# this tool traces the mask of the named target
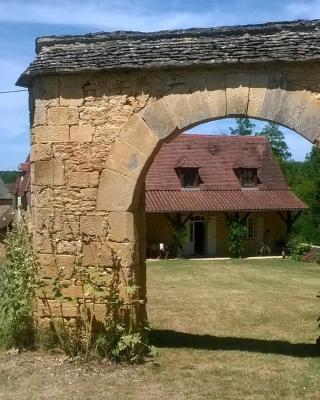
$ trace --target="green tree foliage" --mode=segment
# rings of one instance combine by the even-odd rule
[[[242,256],[244,252],[245,248],[245,243],[247,235],[247,227],[238,219],[240,218],[234,218],[229,224],[228,243],[230,252],[232,256],[238,258]]]
[[[239,135],[246,136],[253,135],[255,126],[250,120],[249,118],[237,118],[236,121],[236,126],[235,128],[229,127],[231,135]]]
[[[289,186],[310,208],[308,211],[304,212],[294,225],[293,230],[294,235],[298,235],[304,238],[304,240],[313,244],[320,245],[320,181],[319,177],[320,165],[320,149],[314,147],[304,162],[290,161],[284,161],[281,165]]]
[[[292,156],[286,143],[285,138],[283,133],[280,129],[276,123],[268,122],[260,133],[257,133],[257,135],[266,136],[271,146],[272,150],[276,157],[280,160],[289,160]]]
[[[36,288],[36,268],[30,236],[26,224],[23,219],[16,216],[13,222],[11,230],[9,231],[5,242],[6,250],[5,264],[1,268],[0,303],[0,346],[8,348],[11,347],[31,347],[35,345],[36,332],[34,324],[33,306]]]
[[[0,171],[0,176],[2,179],[4,183],[14,183],[16,180],[19,174],[19,172],[17,171]]]

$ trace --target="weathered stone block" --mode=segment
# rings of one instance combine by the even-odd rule
[[[159,142],[159,139],[153,132],[141,117],[140,115],[133,115],[125,125],[120,134],[119,139],[127,143],[131,146],[136,149],[147,157],[153,152]]]
[[[77,124],[79,120],[79,115],[77,107],[67,106],[65,107],[49,107],[47,112],[48,116],[48,120],[49,124],[54,126],[69,125],[73,125]]]
[[[282,98],[284,94],[287,83],[285,78],[280,74],[275,73],[270,75],[269,76],[268,84],[266,92],[263,106],[261,114],[261,118],[271,121],[275,121],[274,120],[276,113],[279,108],[279,104],[281,104]]]
[[[278,123],[293,129],[296,127],[304,110],[312,96],[310,92],[306,91],[291,90],[286,90],[281,97],[281,101],[278,106],[277,110],[274,117],[274,122]]]
[[[54,262],[54,258],[53,254],[41,254],[41,253],[37,255],[38,272],[40,277],[43,278],[51,278],[57,275],[57,270],[55,267]]]
[[[84,244],[82,251],[82,266],[104,266],[113,267],[113,261],[112,252],[111,248],[107,245],[103,245],[99,243],[95,242],[90,242],[90,244]]]
[[[122,268],[128,268],[137,265],[139,265],[140,261],[140,256],[137,242],[133,243],[129,242],[126,243],[110,242],[110,245],[113,250],[118,261],[119,261]],[[145,255],[143,259],[144,261],[145,257]]]
[[[40,232],[36,231],[33,234],[33,245],[36,252],[37,253],[46,253],[48,254],[53,252],[53,246],[50,235],[49,235],[48,231],[43,230],[45,231]]]
[[[109,238],[111,241],[122,242],[136,242],[140,240],[144,232],[145,226],[145,213],[137,211],[135,212],[110,212],[108,216],[109,234]]]
[[[80,232],[86,235],[95,236],[100,236],[100,237],[105,235],[106,226],[105,223],[105,217],[100,215],[88,215],[84,216],[80,216]]]
[[[114,211],[125,211],[135,206],[134,197],[134,192],[136,185],[136,180],[127,176],[118,173],[108,169],[102,170],[102,173],[98,189],[97,198],[97,210]]]
[[[69,126],[65,125],[59,126],[52,126],[42,125],[44,126],[40,126],[33,128],[33,142],[36,143],[44,142],[45,143],[50,142],[59,143],[64,143],[69,141]]]
[[[62,294],[67,297],[74,298],[83,298],[84,294],[81,286],[72,285],[68,287],[62,289]]]
[[[187,127],[195,122],[193,118],[194,114],[189,102],[189,97],[188,93],[173,93],[175,94],[170,94],[164,97],[165,103],[170,113],[173,117],[176,122],[178,128],[181,129]]]
[[[172,134],[178,127],[177,122],[173,118],[173,117],[169,111],[167,106],[165,102],[161,99],[149,105],[146,108],[142,113],[142,117],[155,134],[161,139],[165,138]]]
[[[84,101],[84,95],[83,86],[84,82],[82,76],[68,74],[60,77],[60,106],[79,106],[83,105]]]
[[[47,120],[47,109],[44,101],[37,99],[35,99],[34,106],[34,111],[31,124],[32,124],[32,127],[46,124]]]
[[[89,172],[77,171],[79,172],[70,172],[68,175],[68,183],[70,187],[83,188],[91,188],[98,187],[99,181],[99,174],[97,171]]]
[[[137,179],[139,176],[143,167],[144,167],[146,161],[146,157],[133,148],[125,142],[119,140],[114,143],[111,149],[110,155],[108,157],[106,163],[106,168],[107,168],[120,173],[131,177]]]
[[[205,90],[201,91],[197,91],[193,93],[189,96],[189,100],[192,112],[192,116],[193,124],[198,123],[204,122],[211,119],[217,115],[212,115],[212,103],[210,108],[210,104],[211,100],[207,95],[209,93]]]
[[[33,81],[32,94],[35,99],[45,100],[50,104],[58,105],[59,101],[59,76],[48,76],[44,77],[39,77]]]
[[[250,78],[250,73],[238,73],[226,74],[226,88],[227,110],[227,116],[237,116],[246,115],[247,111],[249,94]]]
[[[35,184],[41,186],[60,185],[64,185],[65,182],[64,177],[64,167],[62,161],[58,160],[50,160],[46,161],[37,161],[33,163],[33,167],[34,179]]]
[[[73,318],[77,317],[78,313],[78,306],[74,304],[74,303],[70,301],[66,301],[62,303],[60,303],[54,300],[48,300],[48,305],[43,299],[39,299],[37,303],[37,308],[39,317],[48,317],[52,316],[55,317],[59,317],[63,316],[66,318]]]
[[[55,256],[56,269],[61,270],[62,274],[65,279],[71,279],[74,273],[76,259],[74,255],[67,255],[59,254]]]
[[[56,250],[57,254],[75,255],[79,254],[81,250],[82,244],[80,240],[61,240],[57,242],[56,246]]]
[[[70,140],[74,142],[84,143],[88,142],[92,142],[93,135],[94,129],[89,125],[76,125],[70,127]]]
[[[264,102],[266,92],[266,88],[268,83],[269,77],[267,73],[258,74],[260,73],[256,73],[251,75],[248,108],[247,113],[248,117],[259,118],[261,117],[262,110]]]
[[[308,140],[313,143],[320,135],[320,111],[319,113],[320,105],[320,100],[313,97],[311,97],[304,110],[299,120],[296,125],[296,131],[298,132]]]
[[[218,74],[211,72],[205,73],[205,82],[206,94],[208,98],[208,104],[210,111],[210,118],[220,118],[226,116],[227,112],[226,91],[226,79],[224,74]]]
[[[82,303],[80,306],[80,311],[83,316],[88,311],[90,316],[92,312],[93,314],[94,312],[94,322],[103,323],[105,322],[107,309],[105,304],[95,303],[94,306],[91,302],[86,302],[86,304],[87,310],[84,309],[84,305]]]
[[[50,144],[48,143],[38,143],[31,146],[31,150],[30,157],[31,162],[35,161],[48,160],[52,158],[53,156],[53,150]]]

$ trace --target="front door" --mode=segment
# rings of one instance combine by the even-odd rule
[[[197,256],[201,256],[205,255],[205,222],[203,221],[195,221],[194,224],[194,255]]]

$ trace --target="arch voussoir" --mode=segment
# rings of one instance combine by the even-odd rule
[[[142,117],[147,124],[150,128],[156,135],[159,139],[163,139],[167,137],[179,127],[176,121],[173,117],[168,108],[164,100],[163,99],[159,99],[145,108],[142,113]]]
[[[320,133],[320,100],[319,100],[313,96],[311,96],[306,106],[297,123],[296,127],[296,131],[298,132],[307,139],[313,143],[319,141]]]
[[[230,73],[226,74],[226,88],[227,110],[227,116],[247,115],[249,96],[250,78],[250,74],[245,72],[241,72],[239,73]]]

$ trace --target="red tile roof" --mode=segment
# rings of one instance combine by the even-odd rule
[[[275,191],[255,190],[233,191],[224,190],[226,191],[146,191],[146,212],[160,212],[215,211],[248,211],[271,210],[302,210],[308,208],[296,195],[289,191]]]
[[[297,196],[290,192],[283,176],[281,169],[276,161],[266,138],[262,136],[220,136],[183,134],[172,141],[163,145],[154,160],[148,172],[146,179],[146,212],[193,211],[274,210],[300,210],[308,208]],[[198,190],[187,190],[181,189],[180,181],[175,169],[178,161],[185,159],[190,160],[199,167],[199,173],[202,180]],[[235,172],[235,168],[257,168],[259,183],[255,190],[243,190]]]
[[[25,196],[30,194],[31,178],[31,171],[30,156],[28,156],[25,162],[21,164],[20,164],[19,168],[22,173],[22,177],[21,177],[18,191],[18,195],[21,196]]]

